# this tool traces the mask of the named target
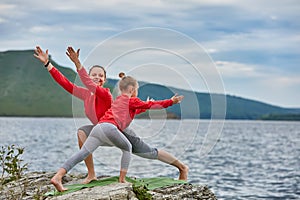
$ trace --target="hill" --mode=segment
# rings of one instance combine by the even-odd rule
[[[72,97],[55,82],[41,63],[33,56],[34,52],[33,50],[29,50],[25,51],[9,51],[0,53],[0,116],[49,116],[68,117],[73,116],[72,111]],[[75,72],[69,69],[61,67],[52,60],[52,63],[64,74],[72,81],[74,81],[76,76]]]
[[[72,96],[64,90],[54,81],[47,71],[39,61],[33,57],[34,50],[26,50],[24,51],[12,51],[0,52],[0,116],[32,116],[69,117],[73,116],[72,107]],[[288,109],[244,98],[227,95],[202,93],[167,87],[155,84],[140,82],[139,97],[144,100],[149,96],[157,100],[171,97],[174,93],[183,94],[185,98],[182,104],[172,106],[167,109],[169,117],[176,118],[198,118],[207,119],[211,118],[211,96],[215,99],[226,99],[226,119],[264,119],[267,115],[269,120],[273,115],[279,120],[281,115],[286,119],[291,119],[287,116],[296,116],[300,114],[300,109]],[[76,78],[76,74],[73,70],[58,65],[55,61],[51,60],[54,65],[73,83]],[[83,116],[82,112],[83,104],[76,104],[77,113],[76,116]],[[109,87],[113,87],[117,81],[110,79],[108,81]],[[218,110],[218,101],[213,108]],[[148,117],[145,114],[139,117]]]

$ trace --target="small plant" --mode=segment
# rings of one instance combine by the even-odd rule
[[[45,192],[50,190],[50,187],[49,186],[43,189],[42,190],[42,186],[41,185],[36,188],[38,189],[36,189],[34,194],[33,197],[34,200],[40,200],[45,198],[44,193],[45,195]]]
[[[10,146],[1,146],[0,154],[1,174],[1,180],[2,185],[7,183],[11,181],[17,180],[21,178],[25,170],[27,170],[27,164],[22,164],[23,160],[19,157],[24,153],[24,148],[18,147],[14,146],[16,145],[12,145]]]
[[[138,181],[140,182],[135,182],[132,187],[133,187],[133,191],[136,195],[136,197],[140,200],[151,200],[153,199],[151,194],[147,192],[149,191],[148,190],[145,183],[142,181]]]

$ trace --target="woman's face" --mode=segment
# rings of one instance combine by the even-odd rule
[[[93,81],[95,83],[99,86],[103,86],[106,80],[104,71],[102,71],[104,70],[98,67],[93,67],[95,68],[92,68],[89,75],[90,77]]]

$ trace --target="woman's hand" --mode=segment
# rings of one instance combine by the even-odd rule
[[[184,97],[183,95],[178,96],[178,94],[175,94],[172,98],[171,96],[171,100],[173,101],[173,104],[181,103],[181,102]]]
[[[45,53],[39,46],[36,46],[34,57],[35,57],[41,61],[44,65],[47,64],[48,60],[49,62],[48,48]]]
[[[68,47],[67,50],[66,54],[75,65],[78,71],[79,70],[82,68],[79,58],[79,54],[80,50],[79,48],[77,51],[76,53],[75,51],[72,47]]]

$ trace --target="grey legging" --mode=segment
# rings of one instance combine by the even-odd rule
[[[141,137],[136,136],[136,135],[132,129],[128,128],[124,130],[123,133],[127,139],[128,139],[132,146],[132,153],[138,156],[148,159],[158,159],[158,150],[155,148],[151,147],[140,138]]]
[[[146,143],[139,137],[135,134],[133,130],[129,128],[126,128],[123,132],[123,133],[127,139],[128,139],[132,146],[132,153],[138,156],[148,159],[158,159],[158,151],[157,149],[150,146]],[[87,138],[90,134],[92,129],[93,129],[94,125],[86,125],[81,127],[78,129],[82,131],[86,134]]]
[[[90,154],[100,146],[115,146],[121,149],[123,153],[122,152],[121,165],[121,169],[125,169],[126,170],[128,169],[131,157],[132,147],[131,143],[128,140],[118,129],[115,125],[108,123],[100,123],[95,126],[92,130],[89,136],[80,150],[80,151],[75,154],[64,163],[62,167],[63,168],[68,172],[71,169],[78,163],[82,161]]]

